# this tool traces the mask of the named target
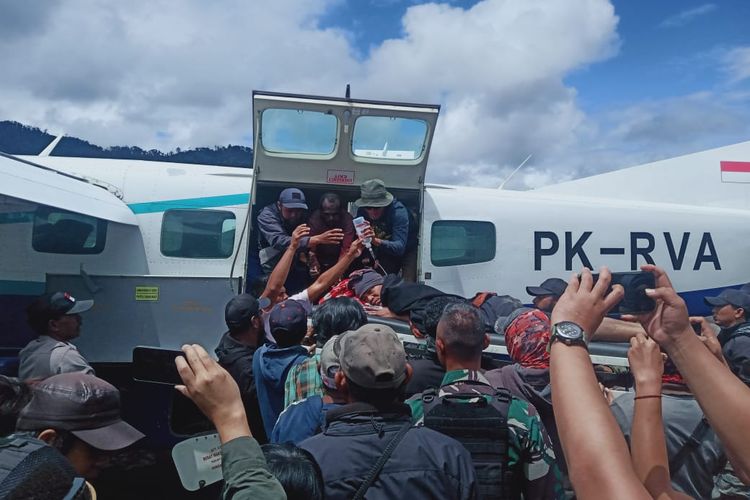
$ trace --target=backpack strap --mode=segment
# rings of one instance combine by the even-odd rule
[[[692,453],[701,443],[706,433],[710,427],[704,415],[688,439],[670,461],[669,466],[670,475],[672,476],[679,471],[688,455]]]
[[[372,466],[365,479],[352,498],[355,500],[359,500],[363,499],[366,492],[376,479],[387,461],[399,443],[412,426],[411,421],[405,423],[388,443],[378,461]]]
[[[73,479],[70,491],[66,494],[63,500],[75,500],[79,498],[82,498],[81,495],[85,488],[87,490],[86,480],[82,477],[77,477]]]

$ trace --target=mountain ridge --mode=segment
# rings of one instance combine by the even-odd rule
[[[56,146],[51,156],[143,160],[251,168],[253,151],[251,147],[234,145],[195,148],[188,150],[177,149],[166,153],[156,149],[145,150],[136,146],[112,146],[104,148],[76,137],[64,136]],[[15,121],[0,121],[0,151],[15,155],[38,155],[56,137],[36,127],[31,127]]]

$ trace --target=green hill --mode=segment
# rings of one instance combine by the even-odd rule
[[[128,159],[242,167],[250,168],[252,164],[252,147],[232,145],[224,146],[204,147],[187,150],[179,150],[165,153],[156,149],[146,150],[132,146],[115,146],[103,148],[78,138],[65,136],[54,150],[52,156]],[[14,121],[0,121],[0,151],[10,154],[21,155],[37,155],[54,139],[53,135],[34,127],[30,127]]]

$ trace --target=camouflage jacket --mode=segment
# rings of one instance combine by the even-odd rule
[[[508,465],[512,468],[522,468],[524,481],[520,488],[525,498],[542,499],[565,499],[561,473],[557,463],[551,442],[535,408],[527,402],[513,397],[510,404],[507,419],[509,432],[508,441]],[[489,397],[495,394],[495,390],[481,372],[472,370],[454,370],[446,373],[439,390],[439,396],[461,393],[475,393],[484,397]],[[416,425],[423,425],[424,413],[420,393],[405,401],[412,409],[412,419]]]

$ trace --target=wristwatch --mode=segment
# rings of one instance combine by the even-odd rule
[[[563,321],[553,325],[550,340],[548,346],[548,352],[553,343],[558,340],[570,346],[575,345],[579,345],[587,348],[588,343],[584,331],[578,324],[568,321]]]

